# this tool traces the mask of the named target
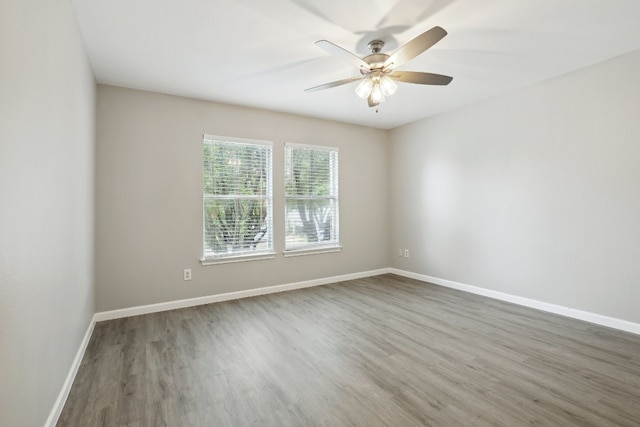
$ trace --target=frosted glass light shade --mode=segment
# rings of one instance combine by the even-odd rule
[[[384,95],[389,96],[395,93],[397,89],[397,84],[389,77],[385,75],[381,77],[380,82],[380,86]]]
[[[374,83],[371,93],[371,101],[376,104],[378,104],[385,100],[385,96],[380,86],[381,85],[376,83],[375,85]]]
[[[368,98],[371,93],[373,86],[373,81],[369,78],[364,78],[357,87],[355,91],[357,95],[361,98],[365,99]]]

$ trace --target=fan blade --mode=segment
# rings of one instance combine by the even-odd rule
[[[366,77],[364,76],[360,77],[353,77],[340,80],[328,83],[305,89],[305,92],[313,92],[317,91],[331,88],[339,86],[361,80]]]
[[[448,85],[453,79],[452,77],[438,74],[420,72],[404,71],[397,71],[389,75],[392,79],[407,83],[421,84],[426,85]]]
[[[384,68],[397,68],[420,54],[430,48],[447,35],[447,31],[438,26],[436,26],[416,37],[401,47],[385,61]]]
[[[369,64],[364,61],[359,57],[346,50],[339,46],[326,40],[318,40],[315,44],[326,51],[331,54],[339,57],[351,64],[357,67],[366,71],[370,70]]]

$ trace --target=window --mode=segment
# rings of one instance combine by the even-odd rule
[[[301,251],[339,248],[338,181],[338,148],[293,144],[286,144],[285,149],[285,251]]]
[[[203,177],[203,263],[221,261],[229,261],[235,258],[244,259],[248,257],[273,257],[272,198],[272,148],[269,142],[243,140],[205,135],[203,147],[204,170]]]

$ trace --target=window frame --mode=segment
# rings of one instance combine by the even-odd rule
[[[339,175],[339,148],[331,146],[305,144],[289,142],[285,142],[284,149],[283,186],[284,202],[283,221],[284,229],[283,256],[289,257],[309,255],[323,253],[338,252],[342,250],[340,242],[340,227],[339,190],[340,184]],[[290,200],[302,200],[331,200],[334,205],[333,227],[331,231],[335,234],[335,238],[325,243],[321,242],[309,243],[305,245],[298,245],[287,248],[287,202]],[[287,194],[287,163],[290,149],[297,149],[324,151],[331,153],[329,175],[332,182],[329,187],[331,193],[327,196],[296,196]]]
[[[269,259],[275,258],[273,220],[274,203],[273,190],[273,142],[270,141],[204,134],[201,141],[203,151],[202,166],[202,207],[201,211],[202,217],[202,256],[200,260],[203,265],[207,265]],[[266,220],[268,229],[267,236],[267,248],[262,250],[252,250],[220,254],[216,254],[212,251],[207,251],[205,214],[206,200],[236,200],[238,199],[248,200],[246,199],[266,200],[267,206]],[[237,144],[254,145],[267,147],[266,172],[267,181],[266,186],[267,195],[263,196],[243,195],[224,195],[206,194],[204,183],[205,163],[204,150],[205,144],[209,143],[213,145],[215,142]]]

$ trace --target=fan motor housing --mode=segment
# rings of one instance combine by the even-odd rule
[[[389,57],[389,55],[382,53],[374,53],[367,56],[363,58],[362,57],[363,61],[370,65],[371,70],[382,69],[385,62]]]

